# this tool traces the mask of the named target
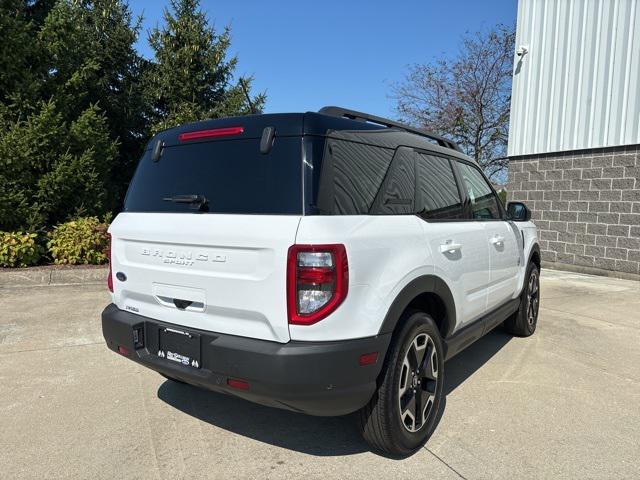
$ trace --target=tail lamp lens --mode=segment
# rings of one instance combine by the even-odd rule
[[[111,234],[107,233],[108,238],[109,242],[108,249],[108,257],[109,269],[107,282],[109,291],[113,292],[113,284],[112,261],[112,239]]]
[[[316,323],[330,314],[344,301],[348,290],[348,265],[345,247],[341,244],[332,244],[328,245],[295,245],[290,247],[288,257],[288,315],[290,324],[309,325]]]

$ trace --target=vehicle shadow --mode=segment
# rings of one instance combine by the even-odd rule
[[[234,397],[209,391],[167,380],[159,388],[157,394],[159,399],[186,414],[222,429],[262,442],[316,456],[341,456],[357,454],[370,450],[357,431],[354,415],[338,417],[316,417],[259,405]],[[448,395],[488,361],[510,340],[510,336],[498,330],[488,334],[449,361],[446,366],[445,394]],[[446,399],[442,403],[437,422],[442,418],[446,404]]]
[[[445,395],[448,395],[470,377],[486,363],[508,343],[513,337],[505,332],[501,328],[497,328],[484,336],[447,362],[445,370]]]

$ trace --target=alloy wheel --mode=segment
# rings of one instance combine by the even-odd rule
[[[398,390],[399,411],[402,424],[410,432],[416,432],[424,426],[433,410],[437,386],[438,370],[438,363],[437,352],[432,338],[427,333],[420,333],[413,340],[405,355],[400,375]]]
[[[531,272],[529,279],[527,295],[527,320],[529,325],[533,325],[536,321],[538,313],[539,305],[539,276],[535,270]]]

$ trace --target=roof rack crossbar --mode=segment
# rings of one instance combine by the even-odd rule
[[[327,106],[320,109],[319,113],[331,116],[347,118],[360,121],[373,123],[385,126],[389,128],[396,128],[428,138],[437,142],[440,146],[461,152],[460,147],[454,142],[442,136],[398,122],[385,118],[336,106]]]

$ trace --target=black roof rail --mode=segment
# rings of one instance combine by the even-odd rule
[[[398,122],[388,119],[336,106],[327,106],[320,109],[318,113],[331,116],[347,118],[355,120],[373,123],[385,126],[389,128],[396,128],[428,138],[437,142],[440,146],[462,152],[459,146],[454,142],[439,135]]]

